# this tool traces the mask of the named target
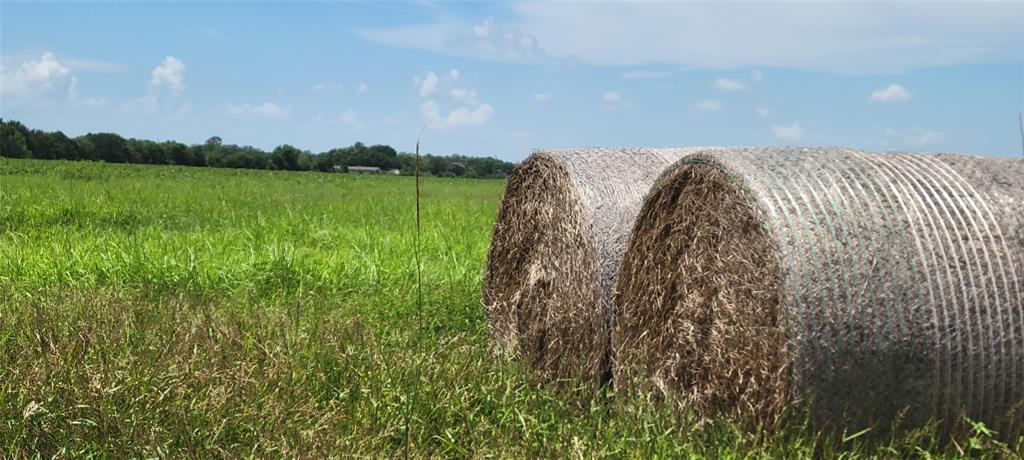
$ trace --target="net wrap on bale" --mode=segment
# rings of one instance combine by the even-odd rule
[[[808,402],[813,420],[883,427],[895,419],[912,426],[934,419],[952,422],[966,416],[986,423],[1007,437],[1021,432],[1024,392],[1024,161],[945,154],[873,153],[837,148],[776,148],[697,153],[680,160],[657,181],[639,212],[619,277],[614,305],[613,357],[616,386],[629,387],[644,382],[669,399],[706,417],[724,413],[772,422],[790,402]]]
[[[608,378],[609,328],[611,297],[619,262],[643,197],[665,168],[696,149],[592,149],[536,151],[509,176],[493,233],[484,282],[484,302],[492,339],[504,350],[528,363],[544,381],[554,382],[576,379],[593,385]]]

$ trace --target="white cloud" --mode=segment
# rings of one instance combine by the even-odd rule
[[[489,104],[482,104],[473,109],[464,106],[457,108],[448,114],[446,122],[449,126],[456,126],[464,124],[478,125],[486,122],[491,117],[493,110]]]
[[[422,79],[418,77],[414,77],[414,81],[419,87],[419,95],[422,97],[428,97],[437,91],[439,80],[438,76],[433,72],[428,72],[426,76]]]
[[[151,73],[151,78],[147,83],[147,89],[146,94],[121,105],[122,109],[128,111],[138,111],[146,113],[155,113],[169,107],[170,100],[180,95],[185,90],[185,74],[186,68],[183,62],[172,56],[167,56]]]
[[[545,54],[534,36],[522,32],[519,28],[506,26],[497,22],[492,16],[478,23],[467,23],[461,20],[448,19],[432,24],[375,29],[363,29],[355,31],[361,36],[372,41],[392,46],[425,50],[458,56],[512,62],[531,62],[545,59]]]
[[[368,85],[365,83],[359,83],[356,87],[356,92],[360,94],[365,94],[368,90]]]
[[[428,120],[435,121],[442,119],[441,112],[440,108],[435,101],[431,100],[427,100],[421,103],[420,110],[421,115]]]
[[[921,148],[933,145],[941,144],[945,141],[947,137],[945,133],[926,129],[918,127],[914,127],[901,130],[891,129],[893,128],[886,129],[886,135],[893,139],[901,145],[916,148]]]
[[[532,99],[537,102],[542,103],[548,102],[551,98],[551,95],[547,93],[535,93],[531,95]]]
[[[632,71],[625,72],[620,75],[623,79],[654,79],[667,78],[673,75],[671,72],[662,71],[640,70],[634,70]]]
[[[149,83],[150,87],[155,88],[159,88],[166,87],[173,96],[179,94],[184,90],[185,86],[184,82],[185,66],[183,62],[172,56],[167,56],[164,60],[162,64],[153,69],[152,73],[152,77]]]
[[[450,91],[451,98],[456,101],[474,106],[479,104],[477,97],[476,91],[471,89],[461,88],[455,88]]]
[[[475,24],[449,15],[432,23],[390,28],[356,30],[361,36],[377,43],[475,58],[522,62],[554,59],[598,65],[638,67],[668,65],[705,69],[724,69],[777,67],[848,74],[878,74],[904,72],[911,69],[978,63],[1016,62],[1021,56],[1020,26],[1021,2],[914,2],[745,2],[739,15],[735,6],[718,2],[521,2],[510,6],[518,22],[504,26],[491,18]]]
[[[272,102],[266,102],[262,104],[254,104],[246,103],[238,105],[227,104],[224,108],[226,113],[233,116],[249,116],[270,119],[287,119],[290,115],[290,110]]]
[[[766,119],[768,118],[770,114],[770,110],[766,108],[757,108],[755,112],[758,118],[762,119]]]
[[[6,67],[0,67],[0,95],[27,99],[36,98],[49,98],[65,91],[71,91],[69,87],[72,83],[77,86],[77,82],[70,74],[70,69],[57,60],[52,52],[44,52],[38,60],[31,60],[23,63],[13,71],[9,71]]]
[[[464,106],[458,107],[448,113],[447,115],[443,114],[437,103],[433,100],[426,100],[421,105],[420,111],[424,118],[428,120],[433,126],[448,127],[455,127],[461,125],[479,125],[487,122],[493,113],[493,108],[488,104],[483,104],[473,108]]]
[[[795,121],[790,126],[772,126],[772,129],[776,137],[785,140],[798,140],[802,138],[804,134],[804,131],[799,122]]]
[[[696,110],[703,111],[721,111],[721,105],[719,101],[711,100],[703,100],[693,104],[692,108]]]
[[[872,91],[869,97],[869,102],[901,102],[911,100],[911,95],[905,88],[898,84],[894,83],[883,89]]]
[[[625,100],[619,93],[615,92],[607,92],[602,96],[602,100],[603,106],[607,109],[612,110],[619,109],[623,108],[625,104]]]
[[[722,91],[732,92],[737,91],[744,91],[750,88],[746,83],[740,81],[731,79],[723,78],[718,78],[714,80],[714,85],[717,90]]]
[[[764,76],[762,72],[756,69],[751,72],[751,79],[755,82],[759,82],[763,80]]]
[[[433,72],[428,72],[424,78],[414,77],[414,82],[417,86],[419,95],[425,99],[420,106],[420,114],[430,125],[438,127],[454,127],[464,125],[478,125],[486,123],[495,111],[490,104],[481,102],[475,89],[454,86],[461,76],[461,72],[457,69],[451,69],[445,77],[439,77]],[[446,105],[452,108],[445,114],[438,102],[431,96],[440,95],[448,97]]]
[[[689,68],[720,69],[779,67],[850,74],[891,73],[917,68],[985,62],[1015,62],[1021,57],[1020,22],[1022,7],[1019,2],[986,3],[972,2],[746,2],[741,15],[733,5],[716,2],[612,2],[558,3],[524,2],[512,6],[520,20],[516,27],[544,44],[545,54],[559,58],[576,58],[585,63],[615,66],[677,65]]]

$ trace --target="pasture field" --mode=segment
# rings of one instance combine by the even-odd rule
[[[797,425],[768,437],[749,435],[740,425],[718,422],[697,426],[641,397],[625,400],[570,389],[557,393],[536,386],[517,363],[489,352],[480,286],[488,242],[503,184],[499,181],[426,178],[423,184],[423,310],[417,309],[414,233],[414,183],[412,178],[5,159],[0,158],[0,455],[13,458],[242,457],[390,457],[404,454],[407,416],[410,421],[409,448],[413,457],[474,457],[801,458],[819,455],[912,457],[1009,456],[1014,452],[985,435],[981,428],[940,446],[927,429],[875,443],[816,436]]]

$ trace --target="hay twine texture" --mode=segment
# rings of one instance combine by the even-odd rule
[[[772,422],[793,402],[808,402],[813,420],[861,426],[899,421],[910,426],[937,419],[951,424],[965,416],[984,422],[1009,438],[1019,435],[1024,421],[1024,329],[1024,160],[902,153],[875,154],[840,148],[777,148],[703,152],[686,157],[668,169],[653,187],[640,210],[622,264],[614,298],[613,364],[616,388],[649,387],[704,417],[728,414]]]
[[[698,149],[581,149],[536,151],[509,176],[493,234],[484,282],[484,302],[492,338],[499,348],[523,360],[547,382],[563,382],[571,379],[594,385],[608,379],[609,365],[611,292],[616,279],[617,269],[642,198],[667,166]]]

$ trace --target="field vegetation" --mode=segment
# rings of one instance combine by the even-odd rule
[[[408,452],[415,457],[465,457],[808,458],[822,455],[906,457],[1012,456],[1018,447],[1000,445],[981,425],[947,443],[926,429],[875,441],[858,430],[820,437],[797,423],[769,435],[751,435],[743,426],[725,421],[698,425],[641,396],[627,400],[570,388],[558,393],[534,385],[526,369],[489,351],[480,285],[485,256],[503,182],[428,177],[423,183],[423,310],[417,309],[413,178],[403,177],[9,159],[0,158],[0,453],[12,458],[241,457],[390,457]]]

